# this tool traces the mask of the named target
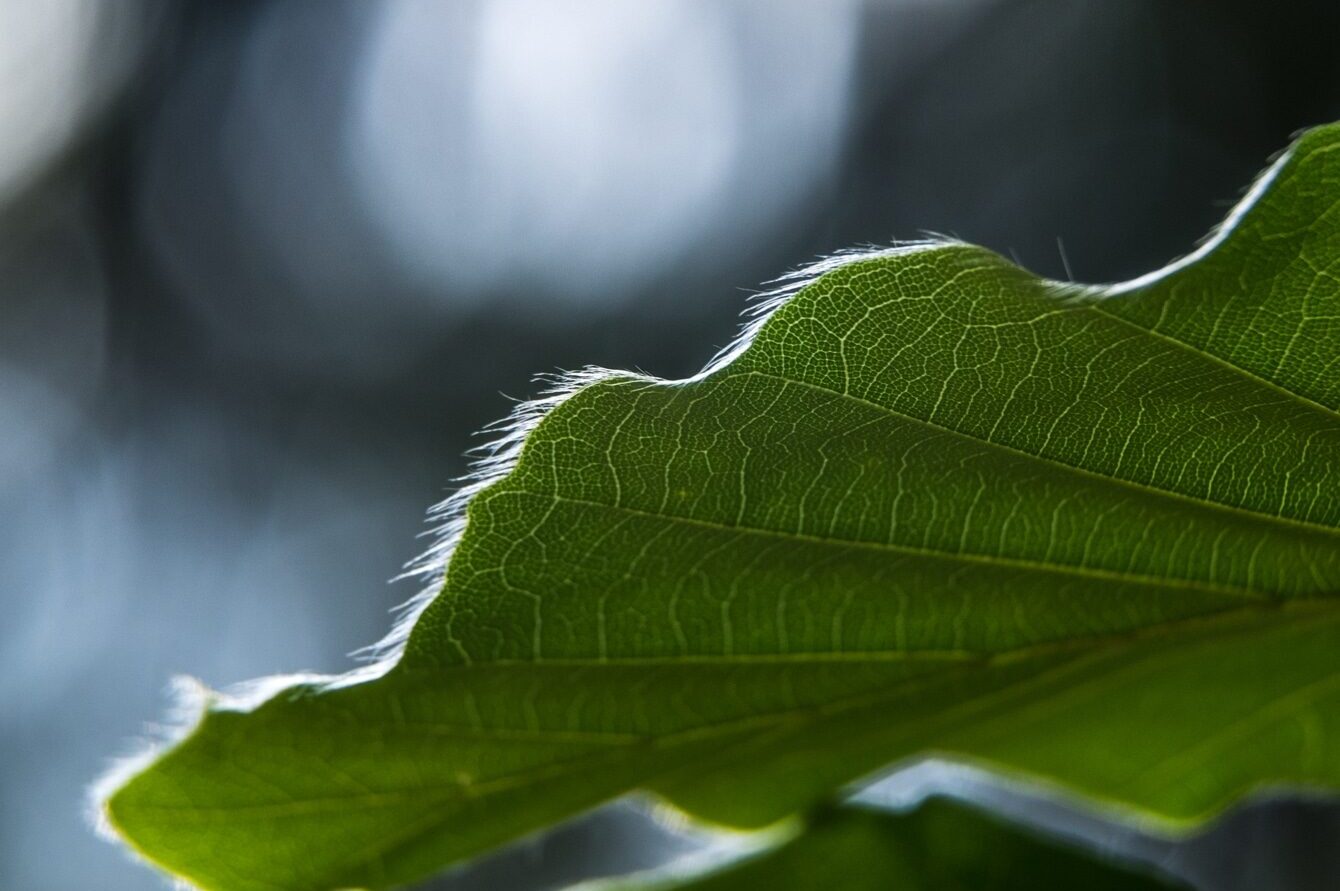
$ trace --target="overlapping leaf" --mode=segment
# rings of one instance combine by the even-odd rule
[[[1095,854],[1006,825],[971,808],[943,799],[931,799],[911,814],[894,814],[857,808],[843,808],[826,811],[791,835],[778,837],[776,844],[732,863],[685,871],[683,875],[645,877],[585,884],[572,891],[806,891],[824,887],[833,891],[1027,891],[1040,888],[1081,889],[1088,891],[1165,891],[1186,886],[1135,867],[1106,861]]]
[[[517,462],[473,499],[440,593],[419,617],[398,664],[381,679],[336,689],[297,687],[247,712],[213,706],[189,736],[119,789],[106,805],[112,825],[149,859],[210,889],[380,887],[412,879],[632,790],[650,790],[703,820],[757,827],[811,807],[845,785],[902,760],[934,752],[1067,789],[1110,809],[1170,823],[1196,821],[1260,787],[1340,787],[1340,126],[1306,134],[1268,173],[1220,233],[1187,261],[1118,288],[1074,288],[1042,280],[987,251],[957,243],[907,248],[837,263],[777,306],[730,360],[687,382],[603,375],[561,400],[527,436]]]

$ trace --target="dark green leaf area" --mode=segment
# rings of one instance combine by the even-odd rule
[[[971,808],[944,799],[932,799],[910,814],[900,815],[847,807],[828,813],[775,847],[728,866],[674,878],[619,881],[593,884],[590,891],[843,891],[1033,891],[1037,889],[1083,889],[1089,891],[1165,891],[1186,886],[1156,877],[1135,867],[1110,862],[1061,842],[1048,840],[1008,826]]]

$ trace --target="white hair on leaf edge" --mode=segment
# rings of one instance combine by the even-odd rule
[[[791,297],[830,272],[857,262],[955,244],[947,238],[841,251],[770,282],[773,287],[753,296],[743,313],[747,319],[737,336],[697,373],[687,378],[672,381],[645,374],[597,367],[537,377],[548,386],[537,398],[520,402],[508,417],[490,425],[482,432],[496,434],[492,440],[470,451],[477,456],[458,490],[429,511],[436,542],[420,557],[408,564],[402,578],[416,577],[425,580],[425,588],[396,610],[398,617],[392,630],[381,641],[357,651],[369,664],[333,680],[341,687],[345,677],[356,676],[354,682],[384,675],[398,660],[419,617],[440,592],[452,554],[465,531],[468,506],[477,494],[512,473],[532,432],[557,407],[588,386],[615,379],[641,381],[649,385],[674,386],[700,381],[729,365],[752,345],[762,327]]]
[[[1125,281],[1097,287],[1103,297],[1117,296],[1152,285],[1198,262],[1221,246],[1239,226],[1247,214],[1267,192],[1282,170],[1295,155],[1297,141],[1307,131],[1300,131],[1291,145],[1280,151],[1256,177],[1225,217],[1204,236],[1190,253],[1175,259],[1158,269]]]
[[[130,858],[161,868],[117,833],[108,813],[107,803],[111,796],[128,781],[148,767],[164,751],[182,740],[192,732],[211,703],[214,693],[196,678],[180,674],[170,680],[167,691],[170,704],[163,719],[157,723],[146,725],[145,734],[131,746],[131,753],[115,759],[86,790],[85,816],[99,837],[117,844]],[[176,875],[170,875],[173,886],[184,891],[196,891],[198,887]]]

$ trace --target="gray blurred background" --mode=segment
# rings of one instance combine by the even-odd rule
[[[1340,4],[1295,2],[1272,13],[1260,2],[917,0],[797,2],[476,0],[157,2],[153,0],[0,0],[0,725],[0,887],[22,891],[155,889],[163,882],[90,834],[82,818],[84,785],[164,708],[167,679],[186,672],[215,687],[274,672],[345,670],[349,652],[380,637],[414,583],[386,584],[421,549],[424,512],[464,470],[473,432],[534,392],[533,374],[594,363],[677,377],[694,371],[733,335],[747,292],[780,273],[838,248],[941,231],[989,246],[1044,274],[1095,282],[1132,277],[1189,250],[1296,128],[1340,117]],[[1177,850],[1137,840],[1133,848],[1212,889],[1330,888],[1340,870],[1340,816],[1320,803],[1279,803],[1244,811],[1207,837]],[[645,865],[687,844],[618,809],[433,884],[433,888],[542,888],[595,871]]]

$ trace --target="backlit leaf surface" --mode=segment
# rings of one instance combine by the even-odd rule
[[[250,890],[382,887],[421,876],[632,790],[649,790],[704,821],[758,827],[812,807],[852,782],[906,759],[937,753],[1087,796],[1095,806],[1173,826],[1199,820],[1261,787],[1340,788],[1340,126],[1312,130],[1271,168],[1217,236],[1185,261],[1125,286],[1089,289],[1044,281],[986,250],[956,243],[911,247],[836,262],[775,305],[732,355],[688,382],[593,374],[529,430],[518,458],[472,499],[440,592],[419,616],[397,664],[382,678],[334,689],[300,685],[247,710],[218,700],[185,738],[118,788],[105,805],[110,824],[148,859],[207,888]]]

